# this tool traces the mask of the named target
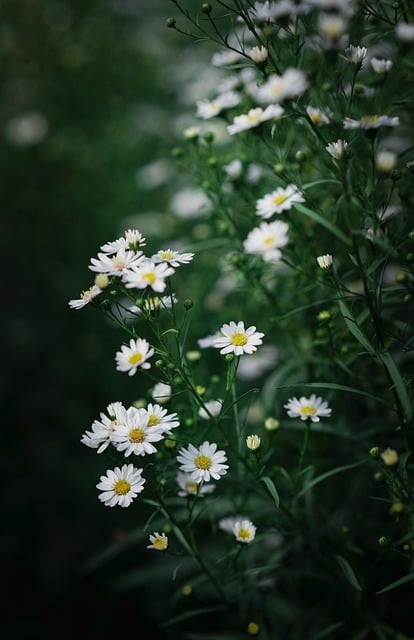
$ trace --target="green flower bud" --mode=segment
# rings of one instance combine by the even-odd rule
[[[284,172],[285,168],[285,165],[282,163],[276,163],[273,167],[273,169],[276,174],[280,174]]]
[[[209,131],[206,131],[203,135],[204,140],[209,143],[213,142],[215,137],[213,132]]]
[[[380,457],[381,451],[379,447],[377,445],[376,447],[372,447],[369,452],[370,455],[375,459],[379,459]]]
[[[166,26],[169,28],[175,28],[176,24],[176,20],[172,17],[168,17],[166,21]]]
[[[374,474],[374,480],[377,482],[382,482],[384,478],[384,474],[383,473],[379,471]]]
[[[191,309],[194,305],[194,303],[192,299],[188,298],[184,300],[183,303],[184,308],[187,310]]]
[[[155,366],[158,368],[163,368],[164,364],[163,360],[162,359],[158,359],[157,361],[156,359]]]
[[[176,147],[172,149],[171,154],[174,158],[181,158],[183,155],[183,151],[180,147]]]
[[[233,362],[235,357],[233,353],[229,353],[225,355],[225,361],[229,363]]]
[[[381,546],[389,546],[390,542],[390,541],[389,537],[385,536],[381,536],[378,540],[378,544]]]
[[[217,162],[218,162],[216,157],[214,156],[213,156],[209,158],[207,162],[208,166],[213,167],[217,166]]]
[[[210,4],[208,3],[203,3],[201,7],[202,12],[206,14],[210,14],[212,12],[212,8]]]
[[[393,169],[395,170],[392,170],[390,176],[393,181],[397,181],[401,179],[401,171],[397,169]]]

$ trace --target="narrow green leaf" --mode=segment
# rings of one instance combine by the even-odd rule
[[[279,495],[275,486],[272,480],[268,477],[262,477],[261,480],[264,483],[266,487],[273,499],[277,508],[279,508],[280,501],[279,499]]]
[[[225,607],[222,605],[200,608],[186,611],[160,624],[159,626],[162,627],[170,626],[179,622],[190,618],[199,616],[203,614],[212,612],[217,611],[224,611]]]
[[[284,385],[278,388],[308,387],[313,388],[323,388],[347,392],[356,394],[364,396],[370,398],[376,402],[381,403],[388,406],[389,402],[380,397],[371,394],[360,389],[339,384],[330,382],[310,382],[308,383],[304,382],[302,383],[297,383],[288,385]]]
[[[193,556],[193,551],[191,547],[184,536],[181,531],[177,526],[173,525],[172,527],[175,535],[185,550],[192,556]]]
[[[381,359],[385,366],[395,386],[395,390],[398,396],[405,417],[408,422],[411,418],[412,414],[412,409],[406,388],[406,387],[397,367],[389,352],[385,352],[380,355]]]
[[[338,629],[343,626],[344,622],[336,622],[338,623],[334,623],[328,627],[327,627],[321,631],[315,636],[313,636],[312,640],[321,640],[324,638],[328,637],[332,638],[332,633]]]
[[[375,350],[365,335],[360,328],[358,323],[354,317],[351,311],[343,299],[338,299],[338,305],[344,320],[348,328],[352,334],[357,340],[366,350],[366,351],[372,355],[376,355]]]
[[[323,226],[327,229],[334,235],[346,244],[351,246],[351,240],[335,225],[328,220],[327,220],[319,214],[305,206],[300,203],[294,203],[294,207],[303,214],[317,222]]]
[[[396,588],[405,583],[413,580],[414,582],[414,572],[411,572],[398,580],[391,583],[379,591],[376,592],[376,595],[381,594]]]
[[[311,481],[296,495],[296,499],[300,497],[300,496],[304,494],[316,485],[330,477],[337,474],[351,469],[366,463],[366,459],[358,462],[347,465],[341,466],[342,467],[337,467],[319,476]]]
[[[350,584],[354,589],[358,591],[362,591],[362,588],[352,568],[346,559],[340,555],[336,555],[335,558],[340,566],[346,578]]]

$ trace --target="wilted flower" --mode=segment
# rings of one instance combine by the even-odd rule
[[[168,537],[164,532],[160,534],[159,532],[154,532],[154,534],[150,534],[149,539],[151,544],[148,545],[147,548],[159,551],[165,551],[168,547]]]

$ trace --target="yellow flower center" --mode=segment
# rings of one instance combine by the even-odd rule
[[[243,346],[247,343],[248,339],[245,334],[241,333],[235,333],[231,338],[231,343],[235,346]]]
[[[207,470],[211,467],[211,459],[208,457],[203,455],[199,455],[195,460],[195,466],[200,469]]]
[[[268,246],[273,244],[275,241],[275,237],[273,236],[269,236],[263,240],[264,244],[264,245]]]
[[[156,279],[156,275],[153,272],[143,273],[143,279],[147,281],[151,285],[155,283]]]
[[[130,489],[130,484],[127,480],[123,479],[118,479],[115,483],[113,487],[113,490],[116,494],[121,495],[126,495]]]
[[[240,529],[239,534],[238,532],[238,537],[244,540],[246,540],[250,538],[250,531],[247,529]]]
[[[121,257],[115,256],[112,259],[112,264],[114,268],[121,271],[123,269],[124,269],[126,265],[125,260],[124,261]]]
[[[147,426],[150,427],[157,425],[160,423],[160,419],[154,414],[150,414]]]
[[[283,194],[279,194],[281,195],[277,195],[273,198],[273,202],[275,205],[279,205],[285,202],[287,198],[287,196]]]
[[[301,407],[300,411],[302,415],[314,415],[316,414],[316,410],[314,406],[312,406],[308,405],[310,406],[305,406]]]
[[[276,98],[280,96],[282,93],[282,88],[280,85],[276,85],[271,87],[271,95]]]
[[[378,120],[378,115],[369,115],[361,117],[361,121],[365,124],[375,124]]]
[[[166,260],[171,260],[175,258],[176,252],[170,249],[168,250],[160,251],[159,253],[160,257]]]
[[[197,493],[197,484],[194,482],[186,482],[185,488],[186,488],[187,493],[194,495]]]
[[[92,295],[92,287],[87,290],[82,292],[80,296],[82,300],[83,300],[88,297]]]
[[[138,352],[137,352],[133,354],[128,358],[128,360],[129,364],[133,365],[137,364],[142,361],[142,354]]]
[[[145,432],[141,429],[137,428],[133,428],[129,433],[129,437],[130,441],[136,443],[140,443],[144,441],[145,439]]]
[[[250,122],[259,122],[262,114],[261,110],[260,112],[255,111],[257,112],[252,112],[247,114],[247,120]]]
[[[166,550],[168,545],[168,542],[163,538],[161,537],[157,537],[152,544],[154,548],[158,549],[159,550]]]
[[[322,115],[320,113],[316,112],[312,112],[310,115],[310,118],[314,124],[316,124],[320,123],[322,119]]]

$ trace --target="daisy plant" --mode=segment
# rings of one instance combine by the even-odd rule
[[[249,634],[265,640],[334,638],[340,640],[412,638],[412,616],[399,605],[413,596],[414,544],[413,302],[414,298],[414,14],[409,2],[220,0],[200,4],[173,0],[165,34],[166,59],[163,73],[177,89],[177,102],[171,105],[171,158],[176,172],[163,190],[166,204],[161,224],[143,215],[118,221],[122,231],[100,246],[88,265],[96,280],[77,298],[69,301],[70,313],[100,312],[119,337],[113,375],[125,377],[125,394],[94,415],[79,441],[99,457],[104,473],[96,486],[102,506],[136,509],[131,542],[165,554],[149,554],[147,579],[153,581],[163,604],[156,622],[171,631],[170,639],[241,640]],[[124,582],[139,592],[141,567],[135,567],[136,585],[130,573]]]

